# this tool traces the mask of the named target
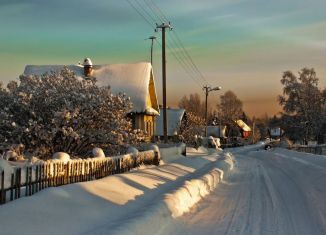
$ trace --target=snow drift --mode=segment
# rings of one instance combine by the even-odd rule
[[[234,161],[231,153],[226,153],[215,161],[208,172],[206,171],[200,176],[187,181],[180,187],[174,191],[165,195],[163,200],[155,202],[155,204],[148,208],[135,219],[128,220],[124,225],[112,230],[111,229],[112,234],[131,234],[135,235],[150,234],[168,234],[170,229],[176,226],[172,224],[176,223],[174,219],[186,213],[197,203],[203,198],[212,192],[217,187],[218,183],[222,180],[224,175],[234,168]],[[95,234],[105,234],[106,230],[97,230]],[[147,231],[144,231],[145,227]]]

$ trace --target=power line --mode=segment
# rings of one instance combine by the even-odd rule
[[[189,64],[182,58],[180,53],[178,53],[178,51],[172,47],[168,45],[167,46],[169,50],[173,56],[184,70],[189,77],[190,77],[201,89],[202,85],[201,81],[197,80],[200,79],[195,75],[194,74],[191,70],[191,68],[189,68]],[[158,40],[157,43],[161,46],[162,46],[159,42]]]
[[[167,46],[171,52],[173,56],[183,68],[185,71],[196,84],[202,87],[201,83],[208,84],[205,78],[196,65],[180,39],[176,32],[173,32],[169,38],[170,44],[178,49],[172,48],[174,47]],[[136,4],[132,3],[131,0],[126,0],[139,15],[154,29],[156,29],[153,26],[156,20],[164,22],[164,21],[168,22],[168,19],[153,0],[143,0],[144,4],[146,5],[148,9],[145,9],[145,6],[140,3],[139,0],[135,0]]]
[[[157,11],[158,15],[161,15],[161,17],[163,20],[164,21],[168,22],[168,19],[167,18],[158,6],[153,0],[148,0],[150,1],[147,0],[147,1],[152,3],[152,4],[156,10],[156,13]]]
[[[175,59],[176,59],[181,66],[191,79],[201,88],[202,86],[200,82],[200,80],[199,82],[197,76],[195,76],[191,71],[190,73],[189,67],[185,61],[181,58],[180,57],[175,51],[175,49],[170,47],[171,46],[167,46]]]
[[[205,78],[198,68],[194,62],[192,58],[189,54],[187,50],[185,48],[177,33],[173,31],[174,34],[181,45],[186,54],[189,59],[191,63],[194,67],[198,73],[199,74],[200,74],[204,81],[207,83],[206,79]]]
[[[153,6],[153,4],[152,4],[147,0],[143,0],[146,5],[147,5],[150,10],[151,11],[152,11],[158,20],[158,22],[163,22],[165,21],[159,14],[158,15],[156,10]],[[166,22],[168,22],[167,20]]]
[[[138,11],[140,10],[129,0],[126,0],[129,4],[142,18],[154,29],[156,29],[152,26],[154,25],[149,21],[151,20],[149,20],[143,15],[144,14],[140,12],[142,11]]]
[[[178,42],[179,43],[174,43],[177,45],[179,44],[183,50],[184,53],[186,58],[189,59],[190,62],[194,69],[196,73],[198,73],[205,83],[207,83],[206,79],[205,78],[196,65],[186,49],[183,44],[180,38],[175,30],[172,32]],[[159,15],[159,18],[163,21],[168,21],[167,17],[164,14],[158,6],[153,0],[143,0],[146,1],[148,3],[150,2],[153,7],[151,7],[152,10],[154,14]],[[154,7],[155,9],[152,8]]]
[[[134,0],[141,10],[154,22],[156,21],[155,16],[154,14],[154,17],[146,10],[138,0]]]
[[[182,49],[182,46],[181,48],[173,37],[171,37],[170,40],[176,47],[177,48],[181,50],[175,50],[177,54],[178,53],[180,58],[194,74],[196,74],[197,79],[200,80],[203,78],[200,76],[198,76],[198,73],[196,69],[187,56],[186,52]]]

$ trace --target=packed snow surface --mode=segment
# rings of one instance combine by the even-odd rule
[[[167,163],[157,167],[153,166],[133,171],[129,173],[111,176],[95,181],[74,184],[56,188],[49,188],[32,196],[19,199],[1,206],[0,213],[0,222],[1,234],[145,234],[260,234],[303,235],[310,234],[319,235],[326,234],[326,156],[301,153],[280,148],[273,148],[267,151],[263,150],[264,142],[256,145],[230,149],[223,152],[201,148],[197,149],[187,148],[187,157],[180,156],[176,148],[167,154],[175,154],[175,156],[166,157]]]
[[[301,153],[280,148],[273,148],[267,151],[263,150],[260,145],[237,148],[232,151],[236,160],[236,166],[227,179],[223,182],[207,197],[192,208],[191,212],[186,214],[174,221],[174,229],[166,234],[235,234],[257,235],[266,234],[289,235],[326,235],[326,156]]]

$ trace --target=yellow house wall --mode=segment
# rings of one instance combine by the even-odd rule
[[[135,114],[135,128],[138,129],[142,130],[147,132],[147,134],[149,137],[153,137],[155,128],[155,116],[142,114]]]
[[[151,115],[141,114],[135,114],[134,119],[134,126],[136,129],[140,129],[147,132],[148,137],[151,138],[154,136],[154,132],[156,127],[155,116]],[[159,108],[157,104],[157,99],[156,95],[155,86],[153,75],[153,73],[151,70],[151,75],[148,87],[148,94],[146,100],[147,107],[151,107],[159,112]]]

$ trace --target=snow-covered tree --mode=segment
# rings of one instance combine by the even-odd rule
[[[186,112],[189,112],[199,117],[204,117],[205,113],[205,103],[201,101],[201,99],[198,93],[193,93],[195,94],[190,94],[188,99],[188,96],[183,96],[179,102],[178,106],[186,110]]]
[[[218,105],[219,113],[223,121],[226,122],[232,123],[238,119],[241,119],[244,114],[242,101],[237,97],[235,93],[231,91],[227,91],[222,95],[220,97],[220,104]]]
[[[319,134],[322,125],[325,120],[325,114],[322,107],[325,106],[325,99],[323,99],[323,94],[318,87],[318,82],[319,80],[314,69],[303,68],[299,73],[298,77],[290,71],[284,72],[281,81],[283,88],[283,95],[278,97],[279,102],[285,112],[283,116],[283,123],[285,127],[288,134],[292,135],[291,130],[295,130],[296,134],[301,136],[300,140],[304,139],[306,140],[316,139]]]
[[[0,104],[3,108],[0,112],[0,143],[7,149],[16,144],[23,144],[26,151],[44,158],[50,157],[55,152],[61,151],[66,152],[73,156],[85,156],[95,147],[106,149],[110,155],[115,154],[131,143],[142,141],[144,136],[141,131],[133,130],[131,122],[126,116],[132,105],[128,97],[124,94],[112,95],[109,87],[98,87],[94,79],[85,79],[78,77],[71,71],[65,68],[59,74],[53,73],[36,76],[20,75],[19,82],[10,82],[6,90],[0,85]]]
[[[183,138],[184,142],[189,146],[196,146],[197,142],[196,136],[202,136],[204,133],[205,122],[204,118],[200,117],[193,113],[189,112],[187,112],[184,119],[182,121],[180,129],[180,134]]]

